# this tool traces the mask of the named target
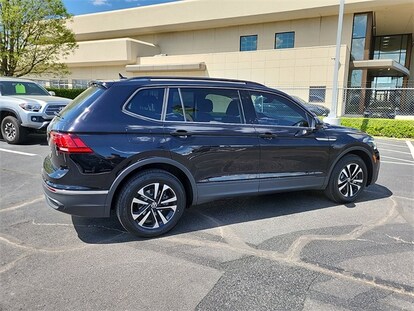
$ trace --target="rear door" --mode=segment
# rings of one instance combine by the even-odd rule
[[[190,170],[198,186],[199,192],[199,204],[207,199],[223,197],[239,193],[255,193],[259,190],[257,178],[259,163],[259,144],[254,125],[246,124],[238,90],[236,89],[199,87],[177,87],[168,89],[168,102],[166,106],[164,127],[172,158],[181,163]]]
[[[262,91],[249,91],[247,96],[242,96],[249,106],[253,105],[255,116],[255,124],[260,146],[260,157],[259,174],[260,182],[259,191],[284,190],[302,188],[316,188],[321,187],[327,174],[330,148],[330,144],[323,130],[314,130],[310,129],[311,115],[287,97],[281,94]]]

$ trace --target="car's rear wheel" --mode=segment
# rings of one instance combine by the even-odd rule
[[[21,126],[16,118],[12,116],[7,116],[2,120],[1,125],[1,132],[4,139],[7,143],[12,144],[18,144],[23,142],[27,139],[28,132],[25,128]]]
[[[347,203],[355,201],[360,194],[365,188],[367,180],[367,169],[363,160],[359,157],[355,155],[347,155],[336,164],[333,170],[327,187],[325,191],[326,196],[337,203]]]
[[[154,237],[166,233],[174,227],[183,214],[186,204],[186,199],[184,187],[179,180],[173,175],[165,171],[153,169],[142,172],[136,175],[125,184],[121,190],[116,203],[116,210],[119,221],[126,230],[133,234],[143,237]]]

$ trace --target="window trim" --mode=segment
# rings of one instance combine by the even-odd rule
[[[274,49],[280,50],[281,49],[286,49],[295,48],[295,37],[296,39],[295,31],[288,31],[284,32],[281,32],[275,33],[274,42]],[[279,47],[278,49],[277,44],[277,35],[282,34],[289,34],[287,33],[292,33],[293,35],[293,46],[291,47]]]

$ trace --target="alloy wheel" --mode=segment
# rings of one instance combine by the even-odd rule
[[[171,187],[163,183],[151,183],[141,188],[134,197],[131,204],[131,214],[134,221],[141,227],[145,229],[157,229],[167,224],[173,217],[177,208],[177,195]]]
[[[350,198],[356,195],[360,190],[363,186],[364,178],[364,174],[363,170],[359,164],[355,163],[350,163],[343,168],[340,173],[338,179],[338,189],[341,194],[345,197]]]
[[[7,140],[11,141],[15,139],[17,130],[15,126],[12,122],[8,122],[4,124],[4,128],[3,130]]]

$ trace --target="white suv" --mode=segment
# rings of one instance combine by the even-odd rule
[[[1,131],[3,137],[6,142],[10,144],[17,144],[23,142],[31,131],[45,129],[56,114],[66,106],[72,100],[54,96],[41,86],[30,80],[26,80],[14,78],[0,77],[0,109]]]

